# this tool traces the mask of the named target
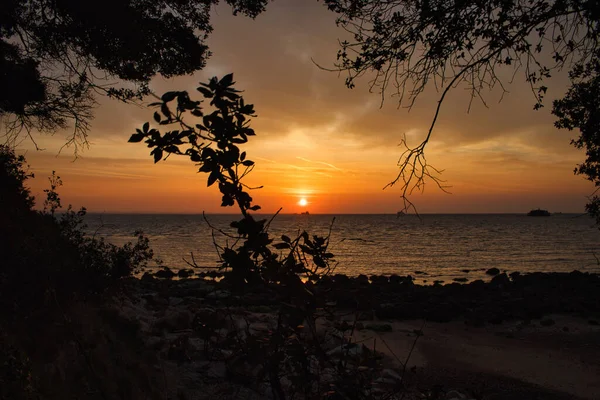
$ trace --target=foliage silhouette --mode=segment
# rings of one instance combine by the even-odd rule
[[[575,68],[571,73],[572,85],[565,97],[553,103],[553,112],[558,118],[555,124],[558,128],[579,129],[581,135],[576,139],[570,142],[579,149],[586,149],[586,160],[575,168],[575,173],[582,175],[594,183],[596,187],[600,187],[600,61],[597,56],[584,67]],[[586,207],[586,211],[595,218],[598,226],[600,227],[600,198],[594,193]]]
[[[426,179],[430,178],[443,189],[438,171],[427,163],[424,150],[432,135],[441,106],[449,90],[463,83],[471,92],[471,101],[478,99],[484,103],[483,90],[499,87],[506,93],[503,82],[498,72],[502,67],[513,71],[513,77],[522,70],[535,98],[534,110],[541,108],[548,88],[544,83],[556,70],[571,68],[572,88],[564,101],[572,104],[578,86],[577,81],[582,77],[580,70],[597,76],[598,39],[600,31],[600,8],[596,0],[572,0],[562,1],[496,0],[481,2],[450,2],[439,0],[396,0],[386,1],[324,0],[329,9],[340,14],[336,23],[352,35],[352,40],[341,42],[334,70],[347,73],[346,86],[353,88],[358,78],[369,73],[374,73],[369,89],[379,91],[382,101],[387,91],[392,90],[400,106],[411,107],[428,84],[433,84],[441,93],[430,127],[424,140],[415,147],[409,147],[404,140],[405,150],[398,160],[399,172],[389,186],[400,184],[406,208],[414,208],[408,197],[414,189],[423,189]],[[575,146],[588,148],[593,154],[595,145],[584,137],[590,134],[582,132],[582,137],[574,142]],[[587,169],[578,168],[577,172],[587,174]],[[587,209],[594,210],[597,206],[590,205]],[[559,125],[566,122],[559,117]]]
[[[266,219],[255,219],[251,212],[260,210],[260,206],[253,205],[248,186],[242,180],[254,169],[254,163],[238,146],[247,142],[256,132],[248,125],[254,114],[253,104],[246,104],[234,86],[232,73],[218,80],[215,76],[207,83],[201,83],[197,89],[214,109],[208,112],[202,108],[201,101],[193,101],[186,91],[164,93],[160,102],[150,104],[160,110],[154,113],[154,121],[160,126],[174,125],[176,129],[162,133],[147,122],[130,137],[129,142],[145,142],[150,148],[155,163],[173,154],[187,157],[198,166],[198,171],[208,174],[207,187],[217,183],[222,198],[221,207],[238,206],[243,218],[230,224],[245,241],[235,250],[225,247],[221,254],[224,269],[231,271],[231,278],[239,283],[276,282],[292,279],[298,281],[297,274],[313,275],[328,267],[327,261],[334,257],[327,251],[328,239],[320,237],[309,238],[306,231],[293,240],[284,235],[282,242],[271,246],[273,242],[267,232],[269,224]],[[311,265],[298,264],[295,257],[298,251],[303,251],[311,256]],[[287,268],[281,269],[281,264],[272,248],[290,252],[285,261]],[[192,125],[183,119],[186,112],[201,119],[201,123]]]
[[[237,295],[257,290],[268,294],[278,309],[276,326],[266,334],[253,332],[249,325],[223,334],[219,320],[233,320],[232,315],[224,316],[212,311],[194,324],[196,330],[205,340],[205,353],[230,355],[226,358],[230,379],[258,390],[265,384],[275,399],[285,399],[300,395],[306,398],[335,398],[358,399],[374,398],[374,382],[381,369],[377,353],[351,342],[354,325],[342,321],[317,297],[317,283],[331,274],[334,255],[328,251],[329,237],[311,236],[304,231],[293,238],[285,234],[276,242],[268,234],[270,221],[254,218],[253,212],[260,209],[253,201],[243,180],[254,169],[254,164],[239,147],[256,134],[248,125],[254,114],[254,106],[245,103],[238,90],[234,88],[233,74],[229,74],[220,79],[215,77],[197,88],[212,109],[203,109],[201,101],[193,101],[187,92],[174,91],[165,93],[159,102],[152,104],[160,110],[154,113],[154,122],[171,130],[162,132],[147,122],[130,137],[130,142],[146,142],[155,163],[174,154],[187,157],[197,165],[199,171],[208,174],[207,186],[217,184],[222,196],[222,207],[239,207],[242,218],[231,223],[237,232],[233,245],[221,247],[217,243],[225,275],[219,287],[230,287]],[[318,333],[317,320],[325,318],[336,321],[336,330],[340,336]],[[195,125],[184,118],[187,112],[201,121]],[[332,351],[326,351],[324,345],[333,341],[338,347]],[[327,371],[330,378],[326,380],[321,378],[322,371]]]
[[[210,10],[220,0],[171,0],[151,1],[111,0],[100,4],[70,0],[60,2],[45,0],[6,0],[0,7],[0,97],[0,115],[6,116],[9,140],[16,140],[23,129],[30,138],[33,130],[49,132],[73,124],[73,134],[67,144],[81,145],[87,143],[87,132],[95,103],[93,95],[100,93],[124,101],[140,99],[149,93],[148,82],[157,74],[167,77],[190,74],[204,67],[206,60],[210,55],[206,42],[207,36],[212,30],[210,23]],[[226,0],[235,14],[240,13],[253,18],[265,9],[267,0]]]
[[[148,239],[137,232],[137,243],[119,247],[86,235],[83,220],[85,209],[75,212],[69,206],[65,212],[55,216],[55,212],[61,208],[60,197],[56,191],[62,183],[59,176],[53,174],[50,179],[51,188],[46,190],[47,198],[44,204],[47,211],[40,212],[33,209],[35,201],[25,183],[33,175],[26,172],[24,157],[15,155],[11,149],[0,145],[0,234],[3,239],[0,243],[0,252],[3,256],[0,272],[0,304],[3,310],[0,320],[5,322],[16,317],[25,318],[31,314],[44,314],[54,303],[48,296],[66,305],[76,298],[85,299],[101,293],[120,279],[144,268],[146,262],[153,256]]]

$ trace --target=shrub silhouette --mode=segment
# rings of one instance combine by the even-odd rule
[[[330,335],[326,338],[317,330],[317,318],[337,319],[335,311],[318,299],[316,286],[321,279],[331,274],[334,255],[328,251],[330,237],[312,236],[304,231],[294,237],[283,235],[276,241],[268,232],[270,221],[255,218],[253,213],[261,208],[253,200],[243,179],[254,169],[254,164],[239,147],[255,134],[248,121],[255,115],[253,105],[246,104],[234,86],[233,75],[229,74],[219,80],[215,77],[197,88],[212,109],[203,109],[201,101],[193,101],[186,91],[173,91],[165,93],[159,102],[151,104],[160,110],[154,113],[154,122],[171,130],[162,132],[147,122],[130,137],[129,142],[145,142],[151,150],[155,163],[172,155],[188,156],[197,166],[199,171],[208,174],[207,186],[217,185],[222,195],[222,207],[238,206],[242,218],[234,221],[230,225],[238,231],[232,246],[218,247],[225,276],[221,285],[241,294],[245,292],[257,291],[268,294],[278,308],[276,327],[266,334],[254,333],[248,328],[231,331],[223,338],[211,344],[207,338],[219,337],[220,327],[207,321],[198,321],[197,332],[207,339],[205,346],[222,346],[214,354],[231,354],[227,359],[229,376],[232,381],[256,388],[262,384],[277,399],[293,398],[296,394],[306,398],[332,398],[359,399],[374,398],[373,383],[381,369],[376,353],[358,345],[350,343],[354,326],[343,321],[334,325],[341,336]],[[193,124],[184,118],[187,112],[201,121]],[[328,371],[329,380],[321,381],[321,371]],[[338,346],[331,351],[326,350],[324,342]]]
[[[137,243],[119,247],[85,235],[83,219],[85,208],[75,212],[69,207],[60,215],[54,213],[61,208],[59,195],[56,191],[62,182],[55,173],[50,179],[51,188],[46,191],[45,211],[34,211],[35,200],[26,186],[26,180],[34,176],[26,171],[24,157],[15,155],[8,146],[0,146],[0,252],[2,259],[0,270],[0,305],[2,309],[2,319],[23,318],[32,313],[44,313],[47,307],[58,301],[66,306],[74,298],[88,298],[103,291],[120,278],[128,276],[145,265],[152,255],[148,240],[139,233]]]
[[[150,105],[161,109],[154,113],[154,120],[160,126],[175,126],[175,129],[162,133],[147,122],[130,137],[129,142],[144,142],[150,147],[155,163],[172,154],[189,157],[191,161],[197,164],[199,172],[208,173],[207,183],[209,187],[217,183],[222,199],[221,207],[238,206],[243,218],[231,223],[244,243],[235,249],[225,247],[220,254],[223,269],[230,272],[229,278],[239,284],[248,283],[268,283],[273,282],[286,283],[299,282],[298,275],[310,276],[329,270],[329,262],[334,256],[327,251],[328,238],[316,237],[311,238],[305,231],[294,240],[287,236],[283,236],[280,243],[274,244],[268,233],[269,222],[265,219],[255,219],[252,212],[260,210],[260,206],[254,204],[249,192],[250,188],[242,180],[254,169],[254,163],[238,146],[247,142],[256,132],[249,126],[250,118],[255,117],[253,104],[246,104],[234,86],[232,73],[219,80],[215,77],[207,83],[201,83],[197,90],[208,100],[213,110],[208,112],[201,107],[201,101],[193,101],[186,91],[173,91],[165,93],[159,102]],[[202,120],[193,126],[184,120],[185,112]],[[282,258],[273,250],[285,250],[288,254]]]

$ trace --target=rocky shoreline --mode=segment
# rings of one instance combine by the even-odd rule
[[[233,332],[245,332],[258,336],[275,328],[279,303],[268,288],[245,288],[243,293],[233,290],[226,279],[184,279],[176,280],[155,278],[147,275],[142,279],[126,279],[122,292],[114,306],[125,320],[133,321],[146,350],[154,353],[169,384],[165,384],[173,398],[191,399],[209,398],[217,395],[223,398],[237,398],[241,390],[246,398],[268,398],[269,394],[259,388],[248,389],[248,385],[261,371],[252,370],[224,345]],[[488,282],[476,281],[466,284],[416,285],[410,277],[393,276],[353,277],[336,275],[306,284],[314,290],[318,308],[329,307],[350,315],[347,319],[357,333],[395,336],[397,321],[425,320],[429,323],[460,323],[475,330],[485,326],[497,326],[516,321],[520,324],[555,328],[566,334],[568,326],[555,327],[555,315],[576,317],[595,330],[600,318],[600,279],[598,275],[574,271],[569,273],[498,274]],[[378,372],[382,391],[402,382],[401,369],[389,356]],[[334,320],[323,318],[321,328],[331,338],[345,337]],[[326,351],[332,354],[342,349],[337,339],[325,344]],[[424,332],[414,329],[399,334],[416,340]],[[444,395],[438,399],[465,398]],[[449,387],[444,393],[465,388]],[[600,343],[600,336],[596,334],[594,341]],[[555,393],[556,398],[569,398]],[[207,328],[210,324],[212,330],[209,335]],[[360,353],[364,347],[356,347]]]
[[[306,283],[314,290],[319,307],[334,302],[337,308],[359,310],[365,317],[400,320],[413,319],[425,319],[437,322],[445,322],[463,318],[468,324],[479,325],[487,323],[500,323],[506,320],[516,320],[538,319],[553,313],[581,316],[596,322],[600,316],[600,275],[575,271],[568,273],[536,273],[522,274],[515,271],[509,275],[491,270],[493,276],[489,281],[477,280],[467,283],[454,282],[446,284],[416,285],[412,276],[364,276],[350,277],[340,274],[324,277],[320,281]],[[205,300],[209,302],[214,299],[251,306],[273,306],[273,297],[262,288],[247,288],[243,295],[229,296],[231,288],[222,274],[212,272],[199,279],[185,279],[175,280],[155,278],[146,274],[139,284],[153,286],[176,297],[192,293],[197,289],[202,293],[210,288],[211,292]]]

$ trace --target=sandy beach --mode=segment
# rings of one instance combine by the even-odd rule
[[[370,346],[379,341],[377,348],[395,362],[397,367],[401,367],[416,338],[415,332],[423,328],[423,335],[419,337],[408,363],[408,370],[414,371],[406,376],[418,382],[441,385],[480,394],[489,399],[567,399],[572,398],[597,399],[600,389],[600,327],[578,317],[552,315],[553,326],[541,326],[539,320],[525,324],[520,320],[482,327],[466,326],[463,320],[443,323],[416,321],[387,321],[392,327],[392,332],[383,333],[364,330],[356,333],[355,338]]]

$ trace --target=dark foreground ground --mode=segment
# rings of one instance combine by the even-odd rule
[[[413,284],[409,277],[349,277],[337,275],[314,284],[318,300],[317,307],[333,305],[338,311],[339,316],[355,326],[353,339],[384,354],[386,366],[399,373],[407,366],[403,379],[405,383],[423,393],[439,390],[452,396],[452,388],[471,398],[500,399],[597,399],[600,393],[600,278],[596,275],[575,271],[571,273],[548,273],[497,275],[487,282],[475,281],[471,283],[423,286]],[[136,283],[138,290],[147,291],[138,306],[157,307],[166,318],[188,309],[192,318],[198,307],[216,311],[225,308],[236,310],[257,324],[268,324],[269,317],[278,311],[272,295],[260,289],[237,295],[230,292],[226,282],[217,283],[198,280],[167,281],[148,279]],[[332,324],[323,319],[324,330]],[[182,329],[188,326],[183,317]]]
[[[318,329],[325,337],[343,337],[336,324],[343,320],[353,327],[347,338],[360,345],[361,351],[374,351],[381,355],[381,367],[386,378],[380,385],[406,386],[405,399],[600,399],[600,279],[597,275],[574,272],[567,274],[498,275],[487,282],[425,286],[414,285],[411,279],[400,277],[347,277],[339,275],[312,284],[317,295],[316,308],[334,309],[335,318],[319,318]],[[259,288],[236,292],[224,281],[217,282],[200,279],[165,280],[147,276],[124,281],[121,290],[113,294],[108,306],[84,304],[70,311],[68,322],[56,327],[56,332],[40,332],[37,354],[35,341],[28,347],[35,362],[33,374],[44,379],[39,385],[51,394],[42,398],[62,398],[70,392],[72,398],[109,399],[258,399],[271,397],[271,392],[259,389],[253,382],[256,372],[239,363],[235,352],[225,348],[233,332],[247,332],[257,336],[268,333],[277,322],[278,302],[268,290]],[[341,342],[325,343],[327,351],[334,355]],[[209,335],[205,334],[207,325],[218,327]],[[324,383],[331,371],[320,372]],[[224,343],[219,351],[206,351],[217,347],[217,342]],[[46,343],[54,343],[55,349],[49,351]],[[65,340],[65,329],[71,337]],[[43,358],[44,352],[54,356]]]

